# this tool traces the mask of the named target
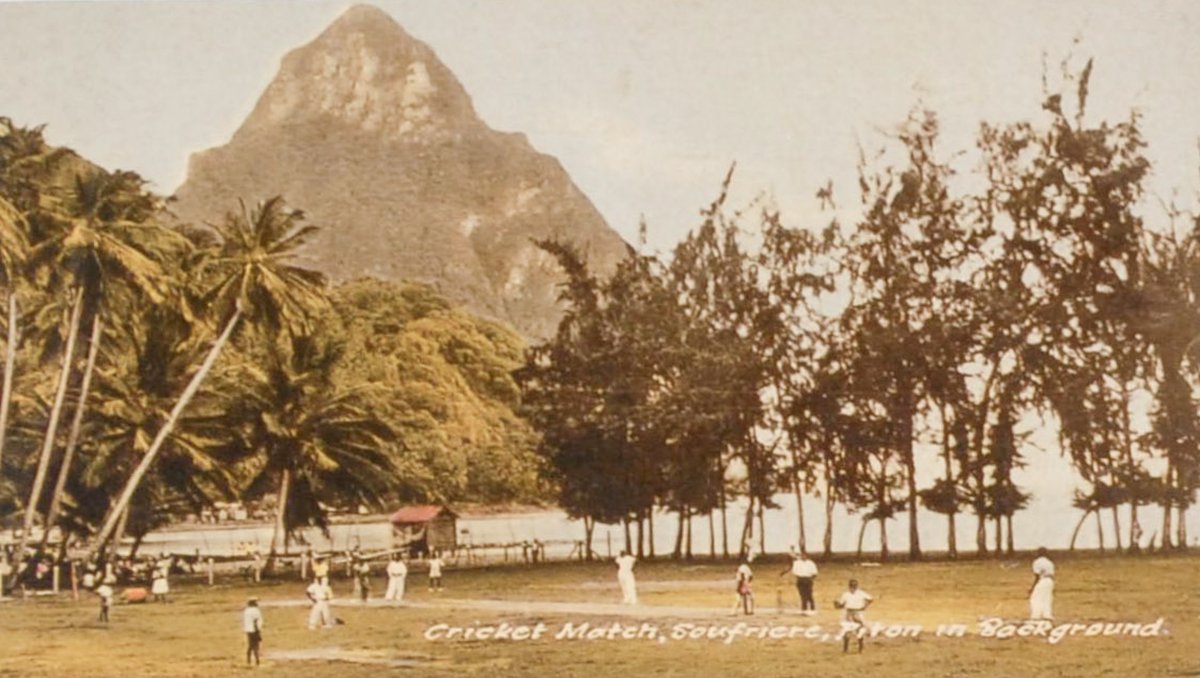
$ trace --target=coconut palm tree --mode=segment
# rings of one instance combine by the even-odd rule
[[[53,234],[34,246],[30,253],[29,264],[40,271],[43,281],[51,288],[70,289],[69,317],[59,376],[24,517],[19,553],[23,553],[40,501],[57,438],[59,425],[73,369],[74,354],[85,313],[90,317],[92,342],[75,410],[76,414],[55,497],[51,502],[53,513],[57,513],[71,455],[77,441],[102,331],[102,306],[106,295],[119,285],[135,290],[155,301],[162,300],[162,269],[153,254],[154,247],[169,236],[163,228],[146,223],[157,208],[156,200],[143,190],[144,181],[133,172],[107,172],[99,170],[86,176],[76,175],[73,190],[59,210],[39,215],[53,230]],[[47,532],[52,526],[54,517],[48,514],[44,525]]]
[[[243,452],[257,454],[247,492],[248,496],[276,495],[276,517],[267,564],[273,562],[279,540],[287,541],[287,535],[303,522],[325,528],[327,524],[322,504],[347,505],[380,503],[395,486],[391,449],[395,435],[389,425],[369,407],[365,387],[347,389],[334,381],[333,372],[343,353],[339,344],[309,335],[298,335],[270,343],[265,367],[248,364],[242,383],[247,385],[228,411]]]
[[[117,522],[190,403],[244,318],[271,333],[305,327],[313,310],[328,306],[324,277],[319,273],[293,265],[297,249],[310,239],[317,227],[303,224],[303,213],[286,208],[281,197],[275,197],[264,202],[251,211],[243,202],[239,212],[229,214],[216,229],[220,242],[207,265],[216,282],[207,297],[210,307],[221,321],[222,329],[192,378],[185,388],[113,504],[91,548],[93,552],[102,549],[112,536]]]

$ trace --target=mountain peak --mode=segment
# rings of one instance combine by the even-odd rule
[[[319,121],[339,123],[393,141],[428,142],[453,138],[480,124],[467,92],[427,45],[411,36],[388,14],[372,5],[356,5],[345,12],[312,42],[285,55],[280,71],[260,99],[241,131]]]

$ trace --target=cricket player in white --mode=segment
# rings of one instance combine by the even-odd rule
[[[312,604],[308,621],[308,629],[313,630],[320,626],[327,628],[333,627],[334,623],[330,606],[333,595],[331,587],[320,580],[316,580],[307,588],[306,593]]]
[[[1033,562],[1032,567],[1034,579],[1029,591],[1030,616],[1031,620],[1053,620],[1053,600],[1055,567],[1053,563],[1048,557],[1048,551],[1044,547],[1038,549],[1037,556]]]
[[[627,605],[637,605],[636,581],[634,576],[633,569],[636,562],[636,558],[623,550],[619,557],[615,560],[618,570],[617,578],[622,592],[623,599],[623,603]]]
[[[388,578],[388,587],[385,596],[386,600],[402,601],[405,591],[406,578],[408,571],[407,566],[401,558],[400,554],[394,554],[392,559],[389,563],[386,570]]]
[[[864,612],[874,599],[871,595],[858,588],[858,583],[857,579],[850,579],[848,586],[848,590],[843,592],[835,604],[836,608],[843,610],[842,630],[843,652],[847,652],[851,634],[857,635],[858,640],[858,647],[860,654],[863,649],[865,630],[865,619]]]

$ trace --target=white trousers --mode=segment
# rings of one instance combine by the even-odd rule
[[[1054,582],[1053,578],[1042,576],[1035,585],[1030,596],[1030,617],[1034,620],[1053,620],[1053,602]]]
[[[405,576],[393,576],[388,578],[388,585],[386,593],[384,597],[388,600],[394,600],[398,601],[402,600],[405,592]]]
[[[330,627],[334,625],[329,603],[328,601],[318,601],[313,604],[311,608],[308,620],[308,629],[314,629],[319,626]]]
[[[637,600],[636,583],[633,573],[624,574],[618,574],[618,580],[622,593],[623,599],[623,603],[629,605],[637,605]]]

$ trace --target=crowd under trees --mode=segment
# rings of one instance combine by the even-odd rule
[[[1117,548],[1138,549],[1147,534],[1161,548],[1186,547],[1186,516],[1200,481],[1200,428],[1195,397],[1200,381],[1200,218],[1154,202],[1143,187],[1150,169],[1136,112],[1117,122],[1094,121],[1087,108],[1092,62],[1077,72],[1064,67],[1063,91],[1046,91],[1042,110],[1021,123],[981,125],[969,162],[939,146],[939,118],[919,108],[890,136],[880,154],[860,159],[855,223],[788,228],[778,211],[760,201],[739,212],[726,205],[731,175],[695,229],[666,256],[633,250],[610,278],[590,272],[580,251],[559,242],[539,243],[561,263],[568,280],[560,294],[567,310],[555,337],[531,350],[519,375],[525,413],[541,435],[541,447],[565,510],[584,521],[589,547],[595,523],[624,524],[627,550],[653,556],[653,514],[663,510],[679,515],[674,556],[693,555],[692,522],[708,520],[711,553],[746,553],[763,539],[763,513],[782,492],[797,495],[800,546],[831,553],[835,507],[840,505],[880,531],[882,556],[888,556],[887,521],[907,513],[909,557],[921,558],[918,510],[944,516],[951,556],[966,548],[955,541],[956,522],[974,520],[978,554],[1014,551],[1013,516],[1031,500],[1013,476],[1025,464],[1034,427],[1051,429],[1078,476],[1074,504],[1082,511],[1070,547],[1087,519],[1094,516],[1103,549],[1103,521],[1111,520]],[[824,536],[805,534],[802,495],[824,500]],[[936,482],[918,480],[918,449],[936,449]],[[1160,507],[1162,525],[1141,525],[1139,507]],[[823,206],[836,210],[833,186],[816,193]],[[730,516],[727,505],[737,498],[748,502],[743,514]],[[1119,524],[1125,506],[1131,523]]]

